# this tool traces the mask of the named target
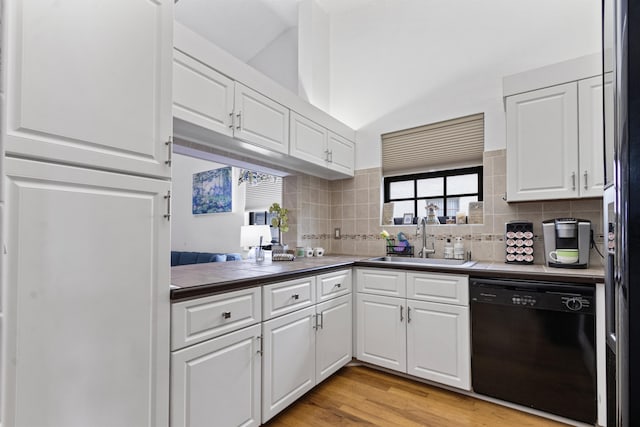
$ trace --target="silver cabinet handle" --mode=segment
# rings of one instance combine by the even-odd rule
[[[572,191],[575,191],[576,189],[576,175],[575,170],[572,174]]]
[[[320,318],[320,329],[323,329],[324,325],[324,319],[323,312],[322,312],[319,314]]]
[[[262,341],[262,337],[260,336],[256,336],[256,338],[258,342],[258,347],[257,354],[263,355]]]
[[[324,151],[325,155],[325,161],[328,162],[329,162],[329,150],[326,150]]]
[[[164,196],[164,198],[167,202],[167,209],[166,214],[165,214],[162,216],[168,220],[170,220],[171,214],[171,192],[170,190],[166,192],[168,193]]]
[[[337,283],[334,287],[341,288],[341,283]]]
[[[297,300],[299,299],[299,294],[293,294],[292,297],[292,299]]]
[[[225,319],[227,319],[231,318],[231,312],[229,311],[227,311],[222,313],[222,317]]]
[[[403,314],[403,308],[404,308],[401,304],[400,309],[400,322],[403,322],[404,319]]]
[[[328,156],[329,156],[328,160],[331,164],[333,162],[332,153],[333,155],[332,151],[333,150],[329,151],[328,152]]]
[[[410,313],[411,309],[408,305],[407,310],[407,323],[410,323],[411,321]]]
[[[238,120],[236,125],[236,129],[240,130],[241,128],[241,122],[242,118],[241,113],[242,115],[241,111],[237,113],[236,116]]]
[[[231,129],[233,129],[234,125],[234,113],[232,112],[230,113],[229,114],[230,118],[230,122],[228,126]]]
[[[584,189],[587,190],[588,188],[587,180],[588,176],[588,172],[589,171],[585,170],[584,175]]]
[[[165,163],[167,166],[171,166],[172,164],[172,150],[173,138],[171,137],[169,137],[165,144],[167,147],[168,152],[167,157],[167,161],[166,159]]]
[[[319,315],[318,314],[314,314],[314,320],[312,328],[316,330],[319,328],[318,323],[318,319]]]

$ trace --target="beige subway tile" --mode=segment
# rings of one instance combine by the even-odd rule
[[[542,202],[543,208],[543,213],[550,212],[571,212],[571,202],[567,200],[559,200],[557,201],[546,201]]]
[[[355,219],[356,217],[355,209],[355,205],[344,205],[343,208],[343,218],[346,219]]]
[[[369,214],[369,205],[367,204],[357,204],[355,213],[356,217],[357,220],[364,221],[368,220]]]
[[[540,202],[518,202],[513,204],[517,206],[518,212],[521,214],[533,213],[538,214],[542,214],[543,210],[543,204]]]
[[[495,175],[492,177],[493,185],[493,194],[502,194],[506,193],[506,175]]]
[[[330,243],[330,247],[329,254],[337,255],[342,254],[343,254],[342,244],[342,240],[338,239],[332,239]]]
[[[485,199],[495,194],[494,187],[493,178],[491,177],[487,177],[485,174],[483,181],[483,189],[484,197]]]
[[[356,220],[355,223],[355,233],[358,234],[368,234],[369,230],[368,225],[368,221],[366,220]]]
[[[360,175],[356,175],[355,178],[355,188],[356,190],[363,189],[368,189],[369,185],[368,175],[367,174],[364,174]]]
[[[492,196],[494,206],[493,209],[494,214],[506,214],[517,215],[518,211],[517,205],[508,203],[502,199],[502,197],[500,194]]]
[[[336,206],[332,206],[331,209],[331,219],[340,219],[340,221],[343,217],[343,207],[342,205],[338,205]]]
[[[368,206],[369,211],[368,216],[368,218],[377,220],[379,225],[381,219],[381,209],[379,205],[377,204],[371,204],[371,202]]]
[[[355,185],[355,178],[350,178],[343,180],[343,191],[348,190],[353,190],[356,188]]]
[[[343,226],[342,233],[348,235],[355,234],[355,225],[356,221],[353,219],[344,219],[342,222]]]
[[[506,156],[502,155],[500,155],[492,158],[492,174],[493,176],[500,175],[506,175]]]
[[[334,206],[340,205],[344,202],[342,202],[343,198],[343,194],[342,191],[332,191],[330,194],[331,205]]]
[[[369,193],[367,189],[359,189],[355,190],[355,203],[358,204],[365,204],[369,203]]]
[[[373,189],[377,189],[381,188],[382,184],[382,178],[381,173],[377,172],[375,173],[371,173],[367,175],[368,177],[368,188]]]
[[[347,239],[349,240],[342,240],[342,253],[348,255],[355,255],[356,253],[356,244],[355,240]]]
[[[505,156],[506,154],[506,149],[497,149],[499,150],[484,151],[483,156],[483,158],[488,158],[500,156]]]
[[[601,198],[597,198],[595,199],[587,199],[573,200],[569,203],[571,203],[571,211],[575,214],[576,212],[589,211],[595,211],[602,210],[603,203]]]
[[[355,190],[344,190],[343,193],[343,204],[346,205],[352,205],[356,203],[356,201]]]

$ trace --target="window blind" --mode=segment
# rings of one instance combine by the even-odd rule
[[[399,131],[388,133],[382,135],[382,168],[385,175],[438,169],[455,166],[481,164],[484,147],[484,113],[472,115]]]
[[[277,177],[275,182],[266,181],[252,185],[247,183],[246,190],[245,211],[267,211],[270,206],[275,202],[282,204],[282,191],[283,189],[282,178]]]

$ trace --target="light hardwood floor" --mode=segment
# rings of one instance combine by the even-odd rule
[[[344,368],[310,392],[297,402],[267,423],[268,427],[298,427],[307,426],[318,427],[364,425],[387,427],[396,426],[432,426],[436,427],[482,426],[493,427],[562,426],[566,425],[491,403],[417,382],[362,366],[349,366]]]

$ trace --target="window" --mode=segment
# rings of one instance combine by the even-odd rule
[[[426,207],[431,203],[438,207],[437,216],[454,216],[460,211],[467,213],[469,203],[483,200],[482,185],[482,166],[473,167],[432,172],[393,176],[384,178],[384,203],[394,202],[393,218],[403,218],[405,214],[412,213],[414,218],[426,216]]]

